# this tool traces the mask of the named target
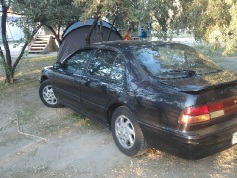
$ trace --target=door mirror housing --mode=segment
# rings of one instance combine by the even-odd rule
[[[53,64],[53,68],[55,69],[59,69],[63,67],[62,66],[61,62],[57,62]]]

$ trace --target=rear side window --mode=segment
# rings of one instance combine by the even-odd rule
[[[91,59],[90,63],[88,67],[88,73],[91,75],[102,77],[110,77],[111,70],[117,53],[113,51],[103,50],[99,50]]]
[[[65,63],[64,66],[65,71],[66,71],[70,74],[78,74],[78,75],[82,74],[84,69],[85,69],[87,61],[88,60],[90,55],[92,51],[93,50],[82,50],[84,51],[79,51],[76,53],[75,53],[71,56],[69,58]]]
[[[111,71],[110,78],[113,80],[120,80],[124,77],[125,69],[125,63],[121,55],[120,54],[116,54],[118,55],[116,56],[114,64]]]

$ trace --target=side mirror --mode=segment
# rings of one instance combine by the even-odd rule
[[[57,62],[53,64],[53,68],[56,69],[62,68],[62,64],[59,62]]]

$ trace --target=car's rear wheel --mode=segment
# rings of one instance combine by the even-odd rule
[[[129,156],[137,156],[142,154],[146,151],[147,147],[146,141],[133,113],[126,107],[122,106],[118,108],[117,108],[113,114],[112,119],[111,128],[113,136],[114,139],[117,146],[120,150],[120,151]]]
[[[54,93],[53,88],[49,80],[45,80],[47,81],[42,82],[39,89],[39,93],[41,101],[47,106],[50,107],[54,108],[61,107],[63,106],[58,102],[58,101]]]

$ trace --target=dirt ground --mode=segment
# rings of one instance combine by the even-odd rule
[[[38,80],[40,68],[51,62],[55,59],[53,58],[45,62],[43,58],[33,60],[34,62],[27,60],[19,66],[33,69],[23,74],[19,71],[17,75],[18,82],[12,86],[0,86],[0,137],[0,177],[4,178],[35,177],[68,177],[135,177],[183,177],[237,177],[237,145],[225,151],[200,160],[194,161],[185,160],[157,150],[151,149],[144,155],[136,158],[131,158],[124,155],[118,150],[113,140],[111,133],[95,123],[67,108],[52,109],[43,105],[38,95],[38,90],[39,84]],[[218,58],[220,65],[231,68],[229,69],[236,71],[236,58],[231,57],[227,63]],[[36,61],[38,66],[34,66]]]

